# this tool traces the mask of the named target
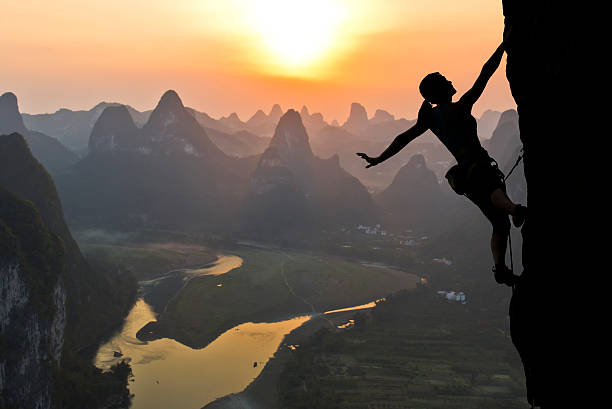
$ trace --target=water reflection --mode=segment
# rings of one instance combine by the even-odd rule
[[[143,325],[155,319],[155,314],[144,300],[139,298],[127,318],[121,333],[99,349],[95,363],[99,368],[106,369],[121,359],[130,360],[135,380],[128,385],[134,396],[132,408],[139,409],[196,409],[221,396],[242,391],[263,369],[265,364],[278,348],[284,336],[307,321],[311,317],[305,316],[275,323],[245,323],[228,330],[203,349],[192,349],[171,339],[162,339],[150,342],[141,342],[136,337],[136,333]],[[114,357],[114,351],[122,352],[123,357]]]

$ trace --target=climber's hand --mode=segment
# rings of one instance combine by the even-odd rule
[[[369,168],[376,165],[380,163],[378,159],[379,158],[373,158],[364,153],[356,153],[356,155],[362,158],[367,162],[368,162],[368,165],[366,165],[366,168]]]

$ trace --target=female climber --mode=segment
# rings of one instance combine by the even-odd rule
[[[464,194],[478,207],[491,223],[493,227],[491,246],[494,262],[493,270],[495,279],[498,283],[513,286],[517,277],[505,264],[506,245],[510,231],[509,214],[516,228],[521,226],[525,220],[527,207],[511,202],[506,193],[503,176],[496,163],[481,145],[477,133],[477,122],[471,114],[472,107],[481,95],[488,81],[500,64],[504,51],[503,41],[484,65],[480,74],[472,87],[457,101],[453,103],[452,98],[456,91],[451,82],[438,72],[429,74],[420,82],[419,89],[424,101],[419,109],[417,123],[402,134],[398,135],[385,151],[379,157],[370,157],[364,153],[356,153],[368,162],[366,169],[381,163],[399,152],[410,142],[429,129],[433,132],[458,162],[446,174],[449,184],[459,194]]]

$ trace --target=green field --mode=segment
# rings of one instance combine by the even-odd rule
[[[247,247],[240,246],[230,252],[244,259],[243,266],[221,276],[196,278],[169,304],[166,311],[160,318],[161,335],[171,337],[191,347],[203,347],[221,333],[242,322],[278,320],[299,314],[308,314],[365,303],[385,296],[402,288],[414,288],[416,279],[413,275],[388,269],[367,267],[357,262],[333,256],[317,255],[305,252]]]
[[[170,237],[164,234],[120,233],[94,232],[77,232],[75,236],[84,255],[90,260],[103,261],[133,275],[138,280],[150,278],[174,269],[204,265],[216,259],[216,252],[206,246],[193,242],[186,237]]]
[[[286,361],[285,368],[279,377],[280,407],[296,409],[337,408],[408,408],[412,409],[499,408],[527,409],[523,372],[518,355],[504,333],[504,322],[495,314],[471,310],[469,306],[447,302],[430,291],[422,290],[408,294],[404,293],[378,305],[371,313],[358,313],[355,328],[339,331],[322,330],[300,346],[296,352],[284,353]]]

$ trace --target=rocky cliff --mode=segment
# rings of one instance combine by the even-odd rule
[[[564,120],[578,114],[572,111],[576,104],[567,97],[575,78],[570,71],[570,45],[563,4],[548,1],[528,2],[503,0],[506,30],[511,30],[507,48],[507,77],[518,108],[520,133],[525,152],[524,160],[529,210],[528,218],[523,228],[523,271],[520,282],[514,289],[510,309],[512,339],[522,359],[526,375],[528,399],[533,405],[547,408],[570,407],[585,407],[573,404],[573,399],[581,389],[573,371],[578,346],[570,341],[579,336],[576,311],[580,309],[580,303],[559,303],[555,301],[556,294],[570,293],[569,285],[573,285],[579,281],[574,275],[583,270],[589,258],[580,244],[573,244],[572,237],[584,237],[578,225],[591,225],[582,218],[579,224],[562,222],[556,202],[561,194],[564,198],[563,208],[578,213],[580,205],[587,197],[585,187],[572,183],[586,166],[584,159],[576,158],[575,147],[569,140],[573,131]],[[564,166],[559,162],[574,157],[572,166]]]
[[[5,190],[0,190],[0,407],[51,408],[54,384],[54,371],[60,367],[64,342],[64,331],[66,323],[66,291],[63,280],[64,270],[64,248],[62,240],[45,226],[36,208],[29,202],[23,200]]]
[[[88,407],[98,407],[105,404],[107,398],[119,395],[126,399],[125,372],[122,380],[102,374],[93,367],[91,353],[102,337],[119,324],[131,301],[136,285],[124,275],[93,270],[83,257],[64,220],[61,204],[52,179],[41,164],[33,157],[24,138],[16,133],[0,136],[0,238],[0,378],[0,406],[19,408],[77,408],[88,402]]]

